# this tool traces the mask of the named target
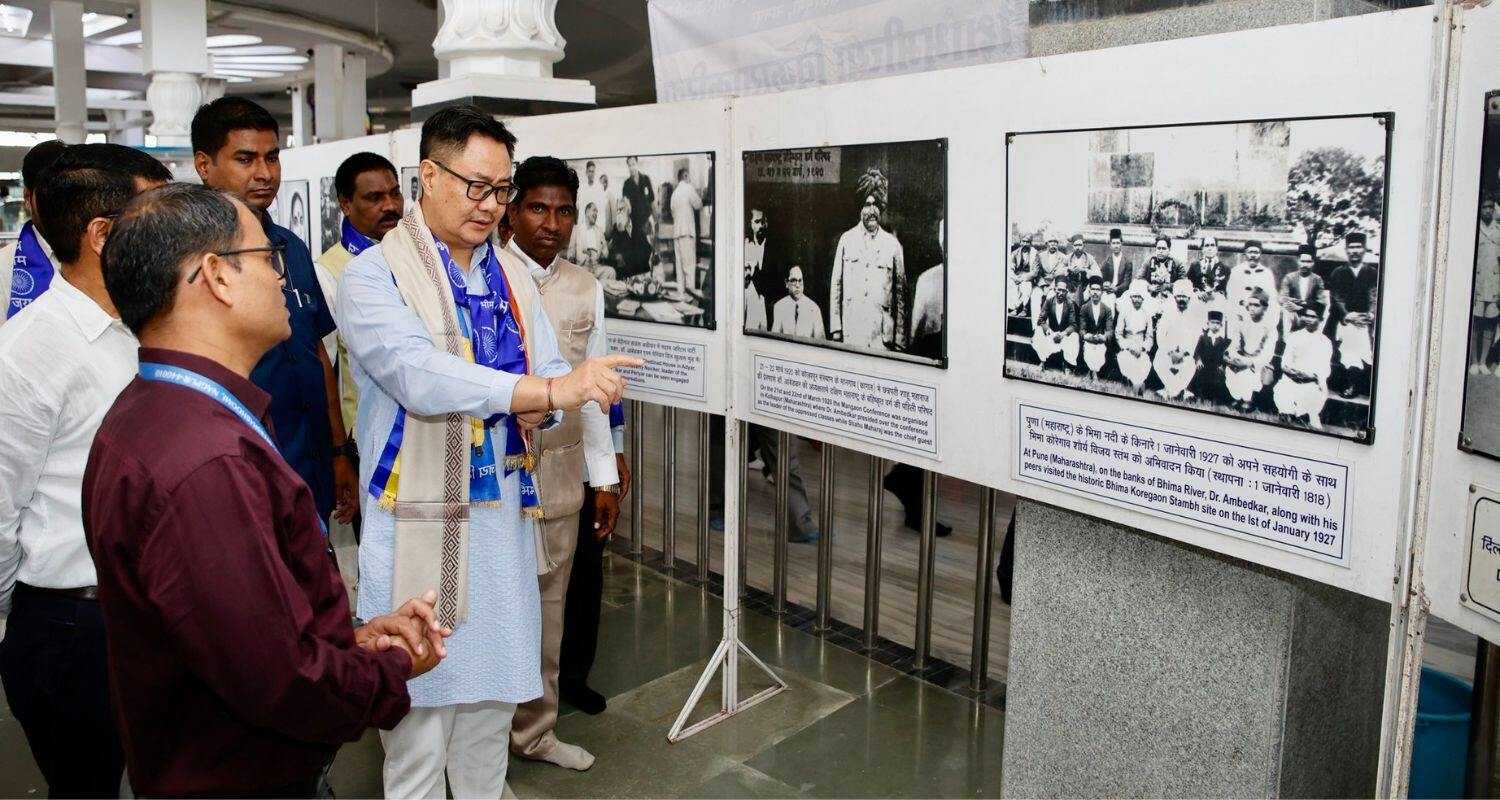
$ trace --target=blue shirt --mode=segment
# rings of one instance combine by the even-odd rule
[[[334,508],[331,434],[328,423],[327,397],[323,368],[318,356],[322,338],[336,328],[318,282],[309,250],[297,235],[262,216],[263,228],[272,244],[284,245],[284,261],[287,271],[284,299],[290,314],[291,336],[267,352],[249,376],[254,384],[271,396],[270,416],[281,454],[311,489],[319,514],[326,520]]]

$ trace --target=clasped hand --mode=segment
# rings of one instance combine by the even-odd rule
[[[411,670],[408,678],[415,678],[433,669],[446,655],[445,638],[452,635],[453,629],[442,627],[438,622],[434,607],[438,599],[437,590],[428,590],[419,598],[413,598],[394,612],[374,618],[355,630],[355,644],[365,649],[379,652],[395,647],[405,650],[411,658]]]

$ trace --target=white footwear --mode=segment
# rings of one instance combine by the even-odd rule
[[[585,771],[592,767],[595,761],[595,757],[585,749],[579,746],[558,741],[548,753],[539,757],[539,759],[565,768],[580,771]]]

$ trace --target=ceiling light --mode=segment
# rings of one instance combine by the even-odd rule
[[[220,57],[217,53],[213,53],[213,64],[250,66],[267,65],[284,65],[299,66],[308,63],[308,57],[296,55]]]
[[[88,38],[124,25],[128,21],[125,17],[114,15],[87,12],[82,15],[82,28],[84,38]]]
[[[243,68],[236,68],[220,69],[216,68],[210,75],[216,77],[241,76],[242,77],[278,77],[286,73],[281,71],[269,70],[262,70]]]
[[[296,47],[282,45],[262,45],[214,47],[213,54],[217,56],[253,56],[276,55],[287,55],[296,54],[300,52]]]
[[[143,34],[141,30],[135,30],[113,35],[99,40],[100,44],[123,47],[130,46],[137,46],[141,44],[143,39]]]
[[[259,36],[248,34],[223,34],[207,37],[206,44],[207,48],[227,47],[251,45],[257,45],[262,43],[263,39]]]
[[[0,35],[18,37],[25,37],[34,13],[29,9],[4,4],[0,4]]]

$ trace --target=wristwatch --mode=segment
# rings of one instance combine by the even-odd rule
[[[620,490],[620,484],[618,483],[603,486],[595,487],[594,491],[615,494],[619,494]]]

